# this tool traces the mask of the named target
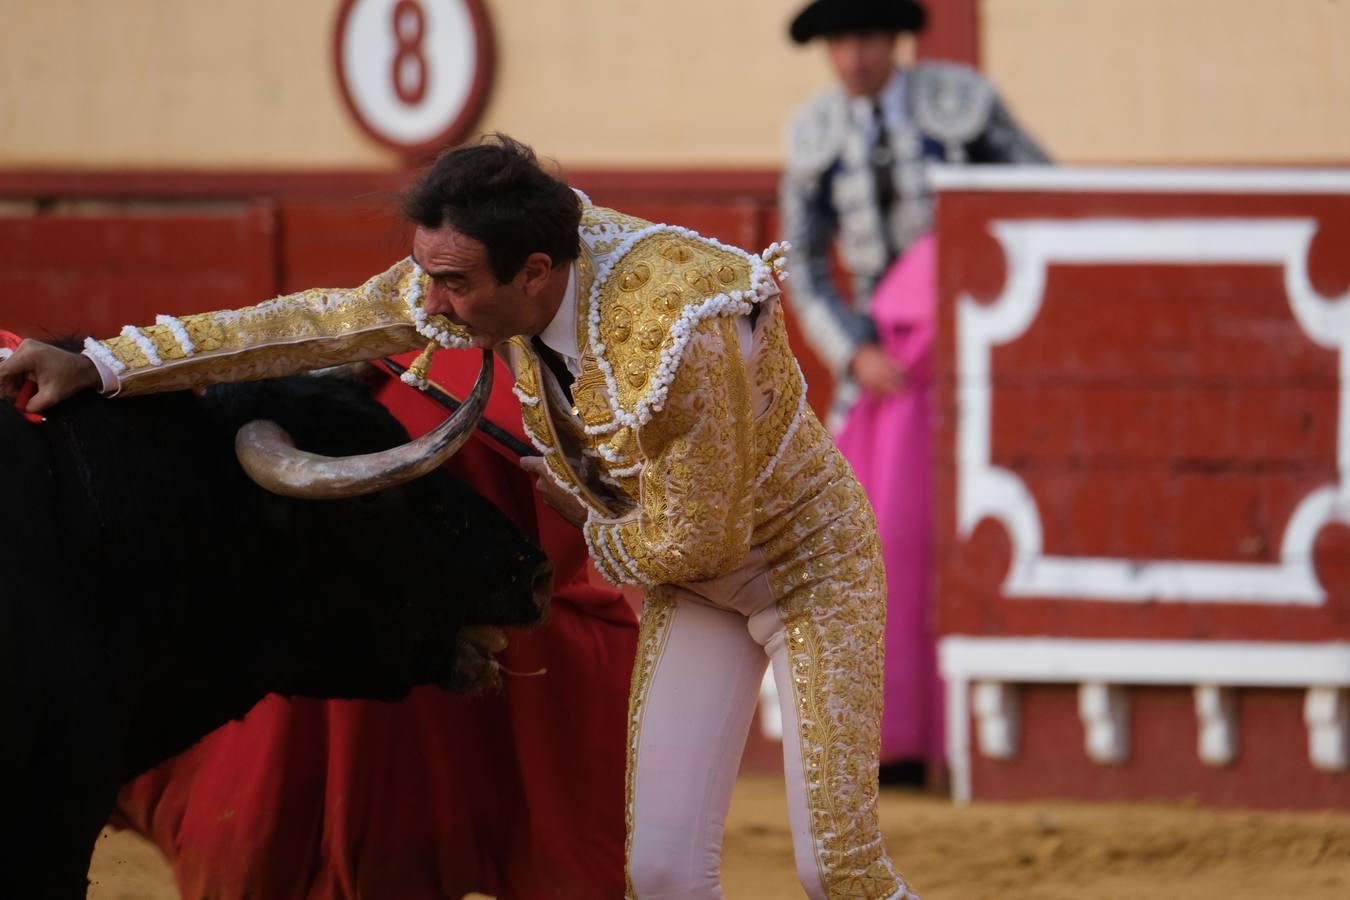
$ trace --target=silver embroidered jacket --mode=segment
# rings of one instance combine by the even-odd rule
[[[931,226],[933,198],[924,174],[929,163],[1048,163],[1047,155],[1015,122],[991,84],[974,70],[957,64],[929,62],[904,71],[904,113],[900,127],[892,129],[893,179],[898,194],[886,222],[882,221],[873,171],[868,163],[873,139],[851,118],[850,100],[841,86],[821,93],[799,110],[788,131],[787,163],[780,195],[784,237],[791,242],[792,302],[812,347],[842,380],[858,344],[877,340],[868,311],[873,290],[890,261],[884,229],[890,233],[890,246],[900,252]],[[854,302],[848,304],[835,288],[830,275],[830,245],[837,240],[842,263],[852,277]],[[845,385],[841,399],[851,394]]]

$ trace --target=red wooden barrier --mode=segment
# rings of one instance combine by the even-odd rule
[[[1061,172],[942,175],[937,518],[940,611],[953,769],[959,795],[982,797],[1177,798],[1254,806],[1350,806],[1350,328],[1350,173]]]
[[[157,313],[180,314],[235,304],[243,297],[264,299],[273,293],[276,278],[275,217],[268,202],[234,203],[213,211],[175,210],[118,214],[100,211],[90,215],[46,215],[0,218],[0,318],[11,331],[30,336],[107,332],[128,322],[151,323]]]
[[[177,314],[253,304],[276,295],[318,286],[354,286],[406,254],[411,232],[396,214],[398,193],[411,178],[411,173],[154,173],[0,172],[0,199],[32,203],[32,214],[0,218],[0,326],[27,336],[112,334],[128,323],[150,323],[158,313]],[[756,251],[777,239],[776,174],[768,171],[683,173],[578,171],[568,177],[599,202],[651,220],[683,225],[728,243]],[[833,384],[829,375],[788,322],[810,386],[809,400],[819,412],[827,408]]]

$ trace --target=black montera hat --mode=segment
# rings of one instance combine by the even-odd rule
[[[829,37],[845,34],[875,32],[921,32],[926,25],[927,15],[925,7],[917,0],[814,0],[794,18],[788,30],[793,41],[800,44],[819,37]]]

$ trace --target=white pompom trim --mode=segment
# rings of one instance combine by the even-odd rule
[[[597,543],[593,538],[593,529],[588,526],[582,529],[588,550],[598,570],[610,583],[617,586],[624,583],[619,570],[603,544],[603,539]],[[599,530],[595,528],[595,534],[600,537]]]
[[[653,415],[663,408],[686,346],[697,324],[714,315],[747,315],[756,303],[764,302],[780,293],[774,275],[784,276],[784,255],[789,247],[785,242],[775,243],[758,256],[701,235],[691,229],[668,225],[653,225],[631,234],[612,254],[612,262],[605,264],[597,274],[589,294],[588,335],[591,349],[605,377],[615,424],[637,428],[648,423]],[[630,413],[620,407],[617,381],[605,353],[606,348],[600,337],[600,295],[617,262],[621,262],[638,242],[661,232],[702,241],[746,260],[751,266],[751,290],[718,294],[695,306],[686,307],[671,329],[672,343],[662,351],[656,370],[651,376],[649,389]],[[606,433],[587,427],[587,433]]]
[[[649,585],[653,583],[652,579],[644,577],[638,567],[636,562],[627,551],[622,539],[622,531],[620,526],[615,526],[610,530],[610,538],[623,566],[620,570],[631,576],[631,583],[645,585]]]
[[[589,510],[591,505],[587,503],[579,488],[564,481],[554,470],[552,464],[547,467],[550,476],[554,483],[564,490],[576,497]],[[522,421],[522,426],[527,436],[535,447],[545,458],[553,456],[557,453],[554,448],[539,438],[526,422]]]
[[[195,353],[195,347],[183,322],[177,318],[166,315],[158,315],[155,320],[157,325],[167,327],[174,336],[185,356],[192,357]]]
[[[449,349],[468,349],[472,347],[472,341],[430,324],[428,315],[422,305],[424,270],[410,257],[413,273],[407,292],[403,298],[414,320],[414,326],[418,333],[429,339],[437,341],[442,347]]]
[[[538,397],[527,394],[524,390],[520,388],[519,384],[512,385],[512,393],[515,395],[522,405],[527,406],[534,407],[539,405],[540,401]]]
[[[588,539],[588,546],[599,549],[603,556],[601,557],[611,568],[618,580],[613,583],[624,583],[638,585],[646,585],[652,583],[649,579],[645,579],[638,570],[636,564],[623,545],[620,526],[617,522],[599,520],[593,516],[588,519],[587,526],[584,530]]]
[[[564,481],[550,464],[548,468],[550,475],[557,486],[575,497],[589,510],[590,504],[587,503],[579,488]],[[547,455],[554,455],[551,447]]]
[[[153,342],[135,326],[127,325],[120,332],[121,336],[132,340],[145,357],[150,366],[162,366],[162,361]]]
[[[545,456],[553,455],[556,451],[553,448],[538,438],[530,428],[522,423],[523,428],[532,443],[539,452]]]
[[[126,365],[101,343],[90,336],[84,340],[84,350],[97,359],[114,373],[120,375],[126,370]]]
[[[601,443],[597,445],[597,450],[600,456],[609,463],[618,463],[623,461],[623,457],[606,443]]]
[[[304,305],[291,297],[287,296],[275,298],[242,310],[222,310],[213,314],[213,318],[223,325],[235,325],[242,321],[246,321],[270,315],[274,312],[293,309]],[[329,297],[322,302],[326,305],[333,301]]]

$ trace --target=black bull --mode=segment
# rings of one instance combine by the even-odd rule
[[[268,692],[326,698],[399,699],[414,686],[434,684],[461,691],[490,681],[497,675],[481,633],[465,626],[534,624],[541,618],[551,576],[546,558],[496,508],[444,471],[379,494],[346,500],[302,501],[270,495],[245,478],[233,456],[233,434],[248,419],[279,421],[302,448],[335,456],[371,452],[407,439],[400,425],[355,381],[332,378],[296,378],[211,389],[202,397],[187,393],[112,401],[85,395],[54,409],[45,424],[31,425],[0,403],[0,776],[10,780],[0,827],[0,898],[83,898],[89,855],[121,785],[253,707]]]

